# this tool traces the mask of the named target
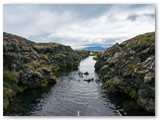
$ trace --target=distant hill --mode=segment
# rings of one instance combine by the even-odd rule
[[[99,45],[95,46],[89,46],[84,48],[84,50],[99,51],[102,51],[106,49],[107,48],[105,48],[101,46],[97,46]]]
[[[82,49],[84,50],[97,51],[103,51],[112,46],[115,44],[115,41],[108,41],[108,43],[100,44],[90,44],[84,45],[86,46]]]

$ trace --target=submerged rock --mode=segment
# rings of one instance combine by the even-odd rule
[[[89,82],[94,81],[94,78],[90,78],[92,79],[87,79],[83,80]]]
[[[87,71],[83,74],[85,75],[89,75],[89,73]]]

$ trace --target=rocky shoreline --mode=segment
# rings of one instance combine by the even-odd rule
[[[124,93],[129,96],[136,101],[138,105],[142,107],[144,109],[152,113],[155,113],[155,32],[150,32],[152,33],[148,33],[141,35],[137,36],[120,44],[116,44],[108,49],[102,53],[97,55],[96,59],[97,59],[95,66],[96,71],[98,72],[100,77],[109,93]]]
[[[3,35],[3,95],[3,107],[5,111],[9,107],[9,103],[16,94],[28,88],[33,88],[42,87],[48,84],[55,84],[57,81],[57,77],[56,75],[57,71],[62,70],[69,68],[77,68],[81,60],[88,56],[89,56],[90,52],[88,51],[75,51],[69,46],[67,46],[55,43],[36,43],[19,36],[4,32]]]
[[[39,88],[47,86],[49,84],[56,84],[57,80],[57,72],[63,70],[68,69],[72,69],[77,68],[81,60],[85,58],[90,55],[90,52],[82,50],[78,51],[74,51],[71,47],[55,43],[36,43],[19,36],[4,32],[3,35],[3,104],[4,112],[8,107],[10,102],[14,96],[18,93],[22,92],[27,89],[32,88]],[[95,65],[95,69],[106,88],[109,94],[124,94],[130,96],[130,98],[145,110],[155,114],[155,33],[153,32],[137,36],[120,44],[116,44],[105,51],[96,53],[98,56],[93,58],[97,61]],[[135,105],[132,103],[128,103],[132,106]],[[89,79],[88,82],[92,80]]]

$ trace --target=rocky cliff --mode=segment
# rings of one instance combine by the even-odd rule
[[[56,73],[58,70],[62,70],[68,68],[74,68],[79,66],[80,60],[88,56],[89,56],[89,51],[75,51],[69,46],[65,46],[60,44],[54,43],[36,43],[28,40],[22,37],[7,33],[3,33],[3,72],[4,70],[3,77],[3,91],[4,95],[3,100],[4,109],[8,108],[9,102],[12,98],[17,92],[23,92],[24,89],[36,87],[40,87],[44,86],[49,83],[51,83],[55,84],[56,82]]]
[[[101,79],[110,93],[124,93],[128,95],[132,98],[135,99],[139,106],[140,106],[146,110],[151,112],[154,113],[155,111],[155,34],[153,31],[152,33],[148,33],[141,35],[135,37],[120,44],[116,44],[97,56],[97,61],[95,65],[95,69],[99,74]]]

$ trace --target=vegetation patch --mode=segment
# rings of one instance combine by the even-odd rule
[[[131,97],[131,98],[136,99],[138,96],[136,89],[132,88],[129,94]]]
[[[9,104],[9,98],[5,96],[3,98],[3,109],[6,110],[8,108]]]
[[[54,54],[53,57],[56,58],[62,58],[66,57],[66,55],[61,53],[57,54]]]
[[[12,71],[4,71],[3,78],[4,81],[9,83],[12,84],[17,84],[18,82],[17,76],[16,72]]]

